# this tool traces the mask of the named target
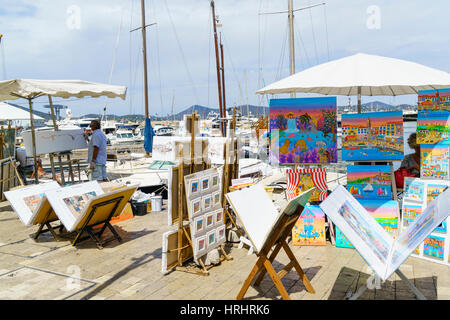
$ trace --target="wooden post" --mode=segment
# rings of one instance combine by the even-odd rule
[[[177,245],[178,253],[178,266],[181,267],[183,263],[182,248],[183,250],[183,219],[184,195],[183,189],[184,183],[184,163],[183,144],[180,144],[180,149],[178,152],[179,159],[178,170],[178,247]]]
[[[33,158],[34,160],[35,180],[36,184],[40,183],[39,182],[38,167],[36,149],[36,142],[34,125],[34,121],[32,103],[32,98],[28,97],[30,112],[30,123],[32,139]]]

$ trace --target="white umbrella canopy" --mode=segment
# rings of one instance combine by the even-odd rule
[[[30,116],[28,111],[18,108],[7,103],[1,102],[0,103],[0,121],[19,120],[30,120]],[[34,120],[43,120],[45,119],[39,116],[35,115],[33,117]]]
[[[417,94],[417,90],[432,90],[450,88],[450,74],[442,71],[404,60],[373,55],[359,53],[354,55],[315,66],[273,83],[257,91],[258,94],[273,94],[299,92],[304,93],[314,93],[326,95],[339,95],[350,96],[354,95],[371,96],[393,96],[411,94]]]
[[[76,97],[80,98],[88,96],[93,97],[98,97],[105,96],[111,98],[121,97],[125,101],[126,90],[126,86],[120,86],[103,84],[78,80],[48,80],[26,79],[16,79],[14,80],[0,81],[0,101],[7,100],[12,100],[20,98],[33,98],[37,96],[44,95],[63,98]]]

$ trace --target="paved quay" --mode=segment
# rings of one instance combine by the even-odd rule
[[[60,300],[98,299],[119,300],[135,299],[194,300],[234,300],[257,259],[255,254],[249,255],[246,248],[239,249],[237,244],[227,244],[226,248],[233,260],[224,262],[210,269],[209,277],[174,270],[166,275],[161,274],[162,234],[172,228],[167,225],[167,201],[163,202],[163,211],[140,216],[114,224],[115,228],[123,239],[122,244],[115,241],[108,243],[101,251],[90,239],[73,248],[69,239],[57,242],[48,234],[43,234],[36,243],[31,237],[38,227],[24,227],[7,201],[0,203],[0,299],[5,300],[39,299]],[[361,286],[366,284],[371,272],[355,249],[337,248],[328,243],[321,247],[306,247],[290,246],[315,290],[315,294],[308,293],[295,272],[291,271],[281,280],[293,300],[344,300],[348,291],[355,292]],[[429,300],[450,300],[450,278],[449,267],[411,257],[399,268]],[[360,300],[387,299],[415,299],[414,295],[396,274],[381,285],[381,289],[368,290],[361,296]],[[267,274],[259,287],[251,286],[244,297],[250,300],[281,299],[280,295]],[[289,260],[283,251],[278,256],[274,266],[279,271]]]

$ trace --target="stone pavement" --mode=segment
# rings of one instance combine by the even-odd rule
[[[0,205],[0,299],[106,299],[117,300],[127,299],[202,300],[234,300],[257,259],[256,254],[248,255],[246,248],[238,249],[236,244],[228,244],[227,249],[234,260],[224,262],[210,269],[210,276],[204,276],[177,271],[165,275],[161,274],[162,234],[172,228],[167,225],[167,211],[155,212],[114,224],[115,228],[123,238],[123,242],[112,241],[100,250],[89,240],[73,248],[69,239],[56,242],[46,233],[36,242],[30,237],[38,228],[24,226],[6,201]],[[322,247],[306,247],[290,246],[315,289],[315,294],[309,294],[293,270],[281,280],[294,300],[328,299],[342,300],[350,290],[354,292],[370,278],[370,272],[363,260],[355,250],[335,247],[329,243]],[[401,267],[402,271],[428,299],[450,299],[450,280],[449,267],[411,257]],[[368,290],[359,299],[415,299],[414,295],[397,276],[393,275],[380,289]],[[267,274],[259,287],[250,286],[244,299],[281,299],[280,295]],[[278,271],[288,259],[284,252],[278,255],[275,267]],[[163,209],[167,210],[167,202],[164,201]]]

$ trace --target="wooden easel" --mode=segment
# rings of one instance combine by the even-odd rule
[[[284,215],[274,230],[262,249],[257,255],[258,259],[237,296],[237,300],[242,300],[253,280],[257,276],[254,285],[258,286],[267,272],[284,300],[290,300],[290,297],[281,280],[284,276],[288,274],[291,269],[294,268],[305,286],[307,291],[310,293],[315,293],[315,291],[287,243],[286,240],[296,222],[300,215],[302,210],[298,210],[297,213],[290,216]],[[290,260],[290,261],[282,270],[277,273],[272,264],[281,249],[282,247]],[[272,252],[269,257],[270,250]]]
[[[20,184],[20,186],[24,186],[24,182],[23,182],[17,169],[16,163],[13,159],[9,151],[9,149],[4,140],[3,126],[0,128],[2,129],[0,132],[0,146],[1,144],[0,151],[0,159],[3,159],[3,148],[5,149],[8,155],[8,158],[14,168],[14,171],[18,180]],[[15,179],[13,176],[12,178],[8,178],[8,180]]]
[[[185,168],[183,147],[183,143],[179,145],[178,156],[179,161],[178,168],[178,235],[177,248],[169,251],[170,252],[177,251],[178,257],[178,262],[175,268],[175,270],[207,276],[213,265],[205,266],[202,260],[198,259],[200,267],[187,267],[182,265],[191,258],[183,255],[188,247],[194,248],[188,227],[185,225],[185,221],[189,219],[187,212],[187,201],[184,184]],[[189,174],[208,169],[211,165],[203,160],[201,166],[196,165],[194,152],[195,148],[195,121],[201,122],[196,110],[192,115],[187,117],[187,121],[191,122],[190,160],[187,165],[189,168]],[[222,254],[220,261],[227,260],[233,260],[225,252],[222,244],[219,248]]]

